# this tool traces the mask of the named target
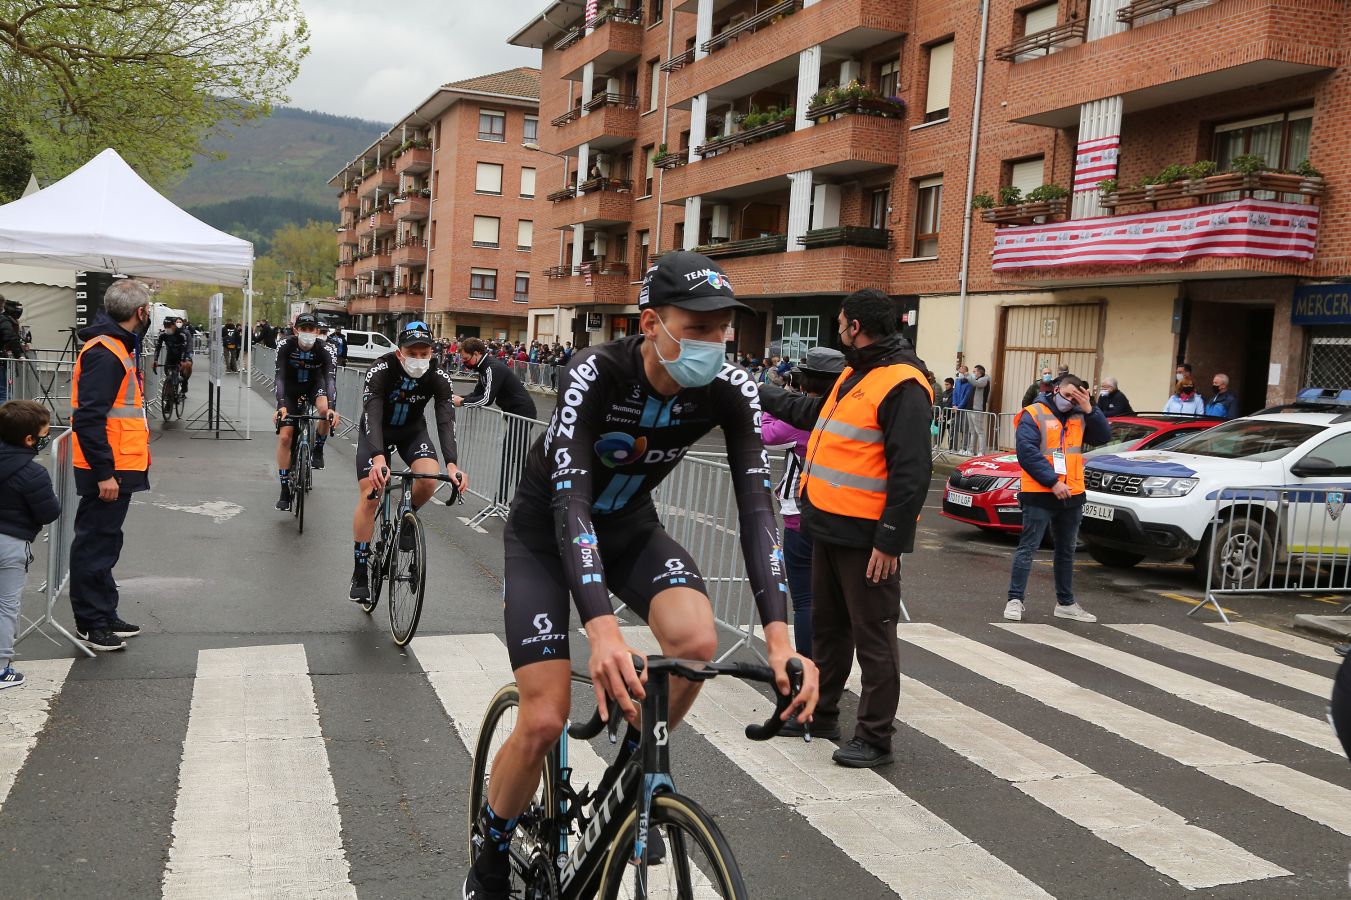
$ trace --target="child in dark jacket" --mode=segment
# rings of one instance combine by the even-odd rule
[[[11,668],[22,591],[26,583],[31,544],[43,526],[56,520],[60,514],[60,505],[48,473],[35,457],[47,446],[50,417],[47,408],[31,401],[15,400],[0,405],[0,689],[23,686],[25,676]]]

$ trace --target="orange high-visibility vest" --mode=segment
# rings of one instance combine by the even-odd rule
[[[886,505],[887,471],[884,443],[885,437],[878,420],[878,408],[887,395],[902,382],[912,380],[924,387],[932,400],[932,389],[919,369],[906,364],[894,364],[873,369],[842,397],[838,397],[839,388],[853,373],[852,367],[845,368],[828,396],[835,397],[833,405],[823,411],[810,436],[799,492],[809,491],[811,505],[823,511],[857,518],[880,519]]]
[[[1034,403],[1019,412],[1015,418],[1015,432],[1023,415],[1030,415],[1037,424],[1041,437],[1041,452],[1053,469],[1055,452],[1062,452],[1065,460],[1066,473],[1062,478],[1074,496],[1085,493],[1083,445],[1084,420],[1081,414],[1072,416],[1063,424],[1044,403]],[[1021,491],[1051,493],[1052,489],[1044,486],[1024,470],[1021,479]]]
[[[121,341],[107,335],[100,335],[86,343],[77,357],[72,385],[71,404],[73,410],[79,407],[79,383],[85,354],[93,347],[101,346],[113,353],[123,365],[124,377],[106,419],[107,439],[113,455],[115,469],[121,471],[147,471],[150,465],[149,431],[144,409],[144,398],[140,378],[134,361]],[[77,434],[72,434],[74,467],[88,470],[92,468],[86,459]]]

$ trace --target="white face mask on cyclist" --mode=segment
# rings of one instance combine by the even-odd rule
[[[431,359],[420,359],[405,357],[401,357],[401,363],[402,367],[409,377],[416,379],[423,377],[430,369]]]
[[[317,333],[297,332],[297,341],[300,347],[305,350],[311,349],[317,341],[318,337]]]

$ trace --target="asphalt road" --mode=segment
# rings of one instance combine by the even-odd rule
[[[472,734],[481,691],[511,678],[492,649],[501,633],[502,522],[490,519],[483,534],[460,523],[478,507],[429,506],[430,592],[413,653],[396,649],[380,612],[369,618],[346,599],[354,486],[350,444],[336,443],[309,503],[305,535],[272,506],[277,486],[264,404],[254,404],[252,442],[191,440],[179,425],[155,438],[153,486],[132,508],[119,578],[123,616],[146,627],[126,652],[70,663],[70,648],[35,635],[20,645],[21,665],[44,674],[24,689],[0,693],[0,885],[13,897],[277,896],[456,897],[468,861],[464,827]],[[1304,637],[1294,650],[1211,627],[1213,612],[1186,619],[1186,599],[1198,596],[1185,568],[1154,566],[1110,573],[1080,555],[1075,590],[1099,625],[1055,621],[1049,553],[1035,565],[1025,624],[1006,628],[1000,619],[1013,543],[940,517],[937,479],[902,584],[913,624],[901,626],[906,675],[893,766],[871,774],[831,767],[829,741],[749,744],[718,716],[745,724],[764,700],[714,682],[691,723],[672,737],[677,785],[718,816],[755,897],[1345,897],[1351,815],[1351,768],[1331,745],[1317,688],[1336,671],[1326,646]],[[1271,627],[1257,635],[1282,642],[1294,613],[1328,608],[1318,598],[1228,599],[1237,620]],[[1199,649],[1159,646],[1175,636],[1201,642]],[[573,632],[574,659],[583,660],[586,642]],[[288,810],[305,813],[279,833]]]

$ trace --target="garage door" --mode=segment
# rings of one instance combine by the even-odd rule
[[[1016,412],[1020,407],[1023,394],[1044,366],[1056,371],[1060,365],[1067,365],[1071,372],[1096,384],[1100,372],[1101,358],[1100,340],[1102,307],[1099,303],[1074,305],[1012,306],[1004,308],[1001,342],[1003,349],[997,392],[1000,399],[998,410],[1005,413]]]

